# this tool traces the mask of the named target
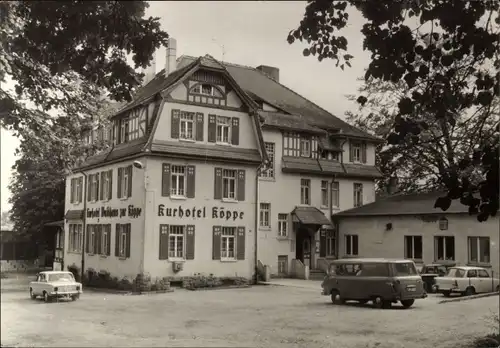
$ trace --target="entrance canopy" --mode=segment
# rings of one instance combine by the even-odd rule
[[[56,221],[47,223],[43,226],[52,226],[59,227],[63,228],[64,226],[64,220],[59,220],[61,221]]]
[[[84,211],[82,210],[68,210],[65,216],[65,219],[68,220],[81,220],[83,219]]]
[[[312,227],[318,229],[322,226],[326,226],[329,228],[333,228],[329,220],[322,211],[315,207],[306,207],[298,206],[291,212],[292,220],[293,222],[298,223],[306,227]]]

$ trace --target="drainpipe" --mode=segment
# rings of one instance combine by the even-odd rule
[[[260,187],[259,172],[264,166],[263,162],[258,166],[256,176],[256,193],[255,216],[255,220],[254,241],[255,249],[254,253],[255,273],[255,284],[259,283],[258,282],[258,239],[259,217],[259,211],[260,193],[259,195]]]
[[[335,225],[336,247],[336,255],[337,259],[339,259],[340,249],[340,234],[338,226],[338,223],[336,223]],[[346,136],[340,146],[342,150],[340,154],[341,154],[340,159],[342,168],[344,168],[343,163],[344,163],[343,148],[343,147],[348,140],[348,139]],[[331,219],[333,225],[333,220],[331,217]],[[339,199],[340,201],[340,197],[339,195]]]
[[[87,174],[83,171],[80,172],[84,175],[84,179],[83,198],[83,216],[82,237],[82,246],[81,253],[82,251],[81,260],[81,268],[80,281],[83,282],[83,278],[85,267],[85,257],[86,235],[86,220],[87,198],[87,191],[88,179]]]

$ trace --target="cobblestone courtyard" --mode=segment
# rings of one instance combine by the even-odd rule
[[[397,347],[413,348],[430,347],[465,347],[472,338],[491,332],[493,324],[489,320],[498,310],[498,296],[467,301],[442,304],[436,304],[441,297],[432,296],[416,302],[414,307],[408,310],[396,307],[390,310],[378,310],[359,305],[333,306],[328,297],[321,296],[319,287],[302,288],[282,286],[259,286],[247,289],[191,292],[179,289],[172,293],[136,296],[98,293],[87,291],[78,302],[47,303],[30,300],[27,291],[22,292],[13,290],[1,292],[1,340],[3,346],[92,347],[146,347],[159,346],[182,347],[191,346],[222,347],[347,347],[351,348],[382,347],[386,348]]]

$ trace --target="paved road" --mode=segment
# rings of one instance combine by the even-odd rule
[[[414,307],[408,310],[397,308],[389,310],[379,310],[357,305],[333,306],[328,297],[319,296],[319,289],[279,286],[259,286],[247,289],[192,292],[180,289],[172,293],[136,296],[132,295],[126,296],[86,292],[78,302],[48,303],[30,300],[27,292],[5,291],[1,297],[1,341],[3,346],[72,347],[157,347],[161,346],[180,347],[194,346],[215,347],[337,347],[362,348],[381,347],[385,348],[462,347],[475,336],[491,332],[489,319],[498,311],[499,297],[491,297],[461,302],[436,304],[440,298],[433,296],[416,302]]]

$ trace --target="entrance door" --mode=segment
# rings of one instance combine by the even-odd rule
[[[311,263],[311,257],[313,248],[312,244],[312,240],[307,230],[303,229],[298,229],[296,237],[296,259],[301,261],[305,265],[310,267]]]

